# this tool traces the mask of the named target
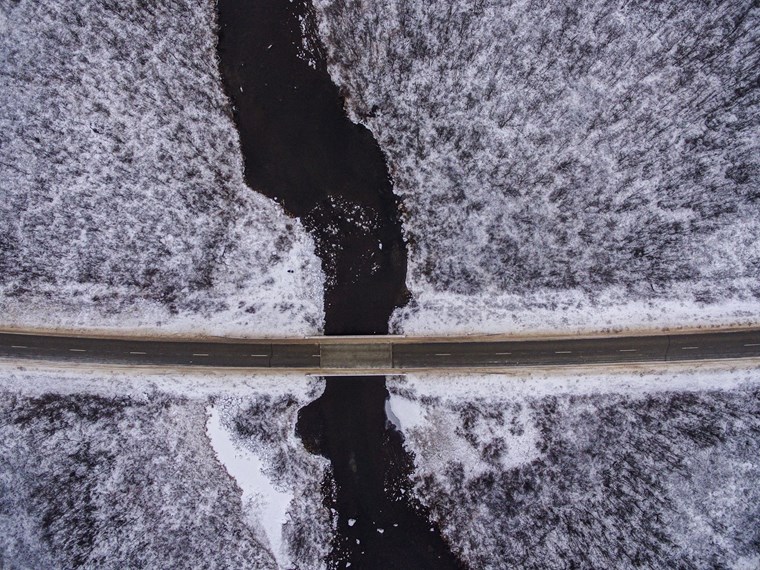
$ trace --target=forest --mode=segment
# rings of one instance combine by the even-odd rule
[[[323,388],[323,381],[296,376],[282,377],[188,374],[26,369],[4,365],[0,370],[2,380],[0,418],[0,563],[6,569],[129,568],[324,568],[332,528],[331,513],[322,504],[321,487],[330,478],[327,461],[306,451],[295,434],[296,413]],[[267,488],[289,498],[283,506],[287,517],[280,526],[266,519],[273,499]],[[238,456],[254,458],[261,472],[236,473],[232,466]],[[220,425],[212,432],[211,417],[218,416]]]
[[[760,399],[758,367],[691,369],[559,373],[537,371],[490,377],[413,375],[392,381],[390,407],[415,459],[415,493],[430,509],[455,551],[472,568],[496,569],[507,568],[545,569],[576,568],[754,568],[760,560],[758,520],[758,436],[760,432]]]
[[[322,327],[322,273],[313,242],[301,225],[276,204],[245,186],[238,138],[221,84],[216,59],[215,3],[210,0],[95,2],[21,0],[0,3],[0,50],[4,55],[0,73],[0,304],[4,324],[31,327],[147,329],[200,334],[314,334]]]
[[[342,89],[350,117],[369,126],[386,154],[396,193],[403,197],[405,231],[409,243],[410,272],[407,282],[418,304],[396,314],[394,325],[400,332],[446,332],[466,323],[475,329],[478,321],[498,322],[502,328],[536,328],[541,322],[530,314],[549,302],[566,311],[565,327],[584,323],[583,313],[593,314],[592,328],[626,305],[632,305],[619,324],[646,325],[637,315],[650,312],[650,325],[668,324],[669,302],[679,301],[682,320],[732,322],[738,305],[757,316],[760,269],[760,150],[757,69],[760,64],[760,11],[752,0],[694,2],[606,0],[559,2],[547,0],[480,0],[469,3],[439,0],[429,2],[316,0],[321,35],[326,45],[331,76]]]

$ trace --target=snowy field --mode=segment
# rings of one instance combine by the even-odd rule
[[[5,365],[0,368],[0,567],[10,569],[46,568],[282,568],[323,569],[334,525],[322,503],[321,488],[329,472],[329,462],[306,452],[294,432],[298,409],[319,395],[324,382],[297,376],[265,377],[174,375],[22,369]]]
[[[315,334],[322,328],[322,273],[312,240],[298,222],[288,218],[280,207],[245,186],[237,136],[221,86],[216,61],[215,3],[211,0],[84,2],[71,0],[0,2],[0,319],[0,326],[63,328],[115,328],[167,333],[254,335]]]
[[[434,333],[580,331],[757,323],[760,318],[760,121],[757,69],[760,65],[760,11],[752,0],[709,2],[594,0],[561,3],[554,0],[480,0],[476,2],[384,0],[362,2],[316,0],[322,38],[327,47],[330,73],[346,95],[349,115],[372,130],[387,156],[396,191],[405,201],[404,223],[411,255],[407,282],[415,301],[393,315],[393,329],[409,334]]]
[[[407,449],[414,454],[416,494],[430,509],[454,549],[473,569],[636,568],[726,568],[750,570],[760,566],[760,372],[756,364],[729,369],[713,365],[679,369],[575,374],[527,373],[523,375],[470,377],[412,375],[391,381],[388,418],[401,428]]]

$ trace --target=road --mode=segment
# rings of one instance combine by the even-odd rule
[[[24,359],[65,363],[162,367],[195,366],[260,370],[296,370],[315,374],[368,373],[389,374],[420,370],[438,370],[505,369],[534,366],[565,366],[710,360],[723,359],[760,358],[760,329],[686,334],[534,340],[478,341],[467,337],[449,338],[444,341],[401,337],[384,337],[350,338],[332,337],[301,339],[220,340],[197,342],[161,340],[120,339],[5,333],[0,333],[0,359]]]

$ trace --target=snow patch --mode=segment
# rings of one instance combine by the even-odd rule
[[[411,431],[417,426],[423,423],[425,419],[424,409],[415,401],[399,397],[395,394],[391,393],[385,403],[386,418],[400,431]]]
[[[265,471],[265,464],[257,454],[235,443],[230,432],[222,425],[220,410],[214,406],[208,406],[207,434],[217,456],[227,471],[235,480],[242,492],[242,501],[248,524],[254,529],[263,528],[268,538],[272,553],[281,567],[289,567],[290,559],[283,545],[282,528],[288,519],[288,508],[293,498],[293,493],[279,489]]]

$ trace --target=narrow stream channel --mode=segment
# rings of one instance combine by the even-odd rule
[[[218,0],[219,27],[218,51],[222,77],[240,136],[247,184],[281,204],[292,215],[299,218],[314,238],[325,274],[325,334],[386,334],[391,311],[406,302],[406,251],[399,218],[399,199],[393,194],[384,157],[370,130],[347,119],[338,89],[331,81],[314,27],[313,8],[308,0]],[[297,431],[308,451],[326,456],[332,463],[336,491],[324,501],[338,513],[338,532],[332,543],[331,568],[388,569],[461,568],[424,508],[410,496],[411,460],[403,449],[401,435],[390,426],[385,415],[386,387],[384,377],[327,377],[325,393],[300,411]]]

